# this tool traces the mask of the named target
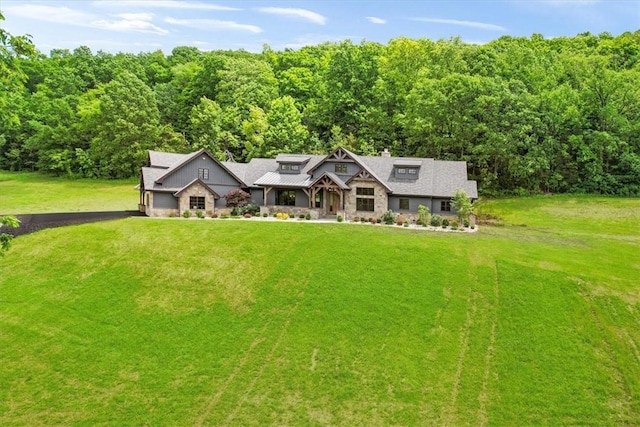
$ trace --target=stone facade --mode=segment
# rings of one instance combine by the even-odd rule
[[[195,196],[201,197],[205,197],[205,209],[203,209],[204,213],[210,211],[215,214],[215,200],[214,196],[209,189],[204,186],[199,182],[195,182],[195,183],[186,189],[180,194],[179,199],[179,214],[181,214],[187,210],[196,211],[189,204],[190,197]]]
[[[345,219],[350,219],[356,216],[369,218],[370,217],[379,217],[388,210],[388,200],[387,191],[382,185],[375,181],[367,180],[354,180],[349,183],[351,190],[345,192],[345,199],[344,203]],[[357,211],[357,198],[365,198],[374,199],[374,211]],[[374,195],[372,196],[357,195],[357,188],[374,188]]]

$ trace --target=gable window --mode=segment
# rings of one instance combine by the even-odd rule
[[[416,175],[417,173],[417,169],[415,168],[409,168],[408,170],[408,174],[412,175]]]
[[[451,210],[451,201],[441,201],[441,209],[439,209],[443,212],[450,212]]]
[[[347,165],[344,163],[336,163],[335,166],[335,173],[347,174]]]
[[[399,201],[399,209],[402,210],[409,210],[409,198],[400,198]]]
[[[277,190],[276,195],[276,205],[285,206],[295,206],[296,193],[295,190]]]
[[[205,197],[201,196],[190,196],[189,199],[189,205],[191,209],[197,209],[204,210],[205,208]]]
[[[356,195],[370,196],[374,196],[374,188],[362,187],[357,187],[356,190]]]
[[[209,169],[207,168],[199,168],[198,171],[198,178],[204,180],[208,180],[209,178]]]

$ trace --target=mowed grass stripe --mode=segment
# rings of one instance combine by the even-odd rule
[[[486,229],[474,235],[416,232],[399,228],[342,224],[292,224],[283,222],[133,219],[48,230],[15,239],[13,248],[0,262],[0,345],[2,349],[0,411],[8,425],[58,424],[243,425],[270,424],[413,425],[436,424],[633,424],[638,422],[638,308],[635,294],[634,257],[626,253],[636,243],[590,236],[567,240],[553,230],[541,232],[522,227]],[[601,256],[605,253],[622,254],[617,262]]]

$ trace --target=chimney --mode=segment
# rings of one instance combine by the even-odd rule
[[[391,158],[389,157],[391,157],[390,153],[386,147],[382,153],[381,152],[381,157]]]

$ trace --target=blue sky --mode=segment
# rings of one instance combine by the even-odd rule
[[[259,53],[265,43],[278,50],[350,39],[355,42],[365,40],[385,43],[398,36],[438,39],[459,36],[468,43],[485,43],[505,35],[525,37],[537,32],[546,37],[573,36],[582,32],[619,34],[640,29],[640,0],[459,0],[437,1],[425,0],[367,1],[363,0],[287,1],[209,1],[205,0],[183,1],[172,0],[34,1],[0,0],[0,9],[7,19],[1,24],[12,34],[31,34],[38,49],[46,54],[53,48],[71,49],[83,45],[89,46],[94,53],[101,49],[108,52],[143,52],[161,49],[168,54],[175,46],[194,46],[203,50],[224,49],[242,49]]]

